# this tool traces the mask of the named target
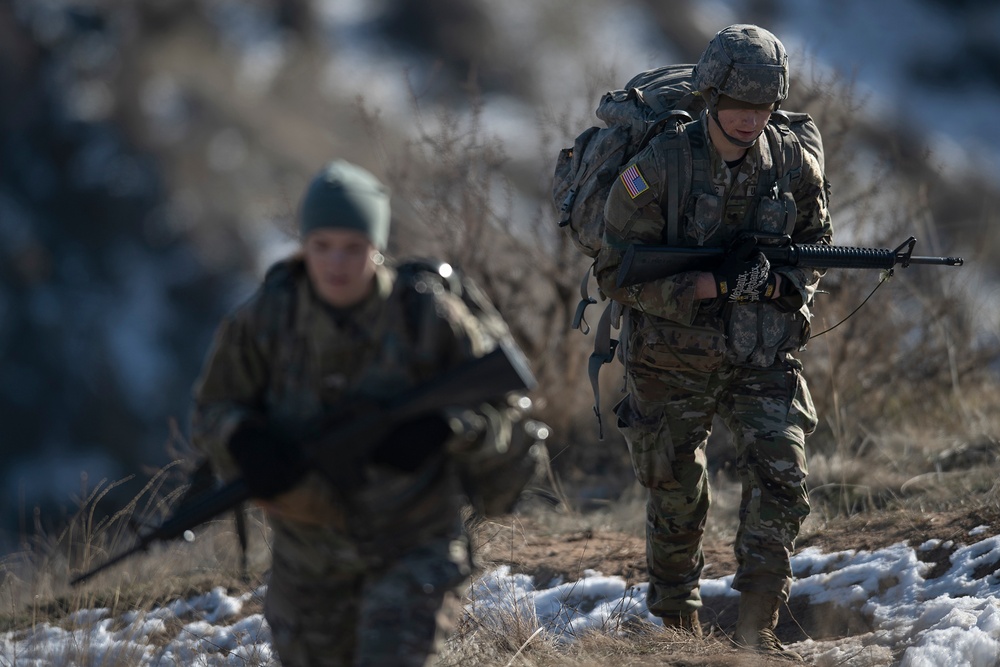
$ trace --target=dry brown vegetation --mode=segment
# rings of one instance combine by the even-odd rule
[[[311,170],[334,153],[360,160],[390,180],[400,205],[394,225],[393,254],[435,254],[452,260],[483,285],[504,312],[539,374],[538,416],[553,425],[554,504],[527,501],[518,514],[474,527],[482,568],[506,564],[543,582],[593,569],[634,582],[644,579],[642,492],[635,488],[623,443],[611,427],[605,442],[597,441],[584,364],[592,341],[567,327],[578,297],[577,282],[587,263],[556,230],[554,213],[546,198],[553,157],[583,126],[539,114],[547,128],[535,164],[512,164],[482,121],[482,99],[473,89],[460,112],[426,103],[416,94],[408,101],[412,125],[404,130],[389,123],[363,98],[324,99],[315,92],[322,52],[306,45],[293,57],[271,95],[240,105],[232,69],[212,40],[203,39],[205,26],[185,20],[154,34],[122,74],[135,90],[151,72],[171,73],[196,103],[195,129],[182,146],[158,147],[173,187],[198,203],[187,223],[201,229],[203,253],[223,253],[232,239],[251,240],[260,230],[239,230],[237,221],[263,209],[279,224],[288,224],[295,194]],[[966,269],[923,267],[900,269],[857,314],[811,342],[802,356],[822,423],[810,442],[813,510],[799,544],[837,550],[952,539],[981,524],[1000,534],[1000,424],[996,416],[1000,343],[989,277],[977,269],[996,247],[996,214],[982,204],[996,193],[981,183],[950,180],[904,149],[906,139],[861,117],[861,104],[843,81],[799,82],[789,107],[813,112],[824,132],[838,241],[892,248],[913,233],[920,254],[968,254]],[[143,495],[117,515],[106,519],[92,513],[108,481],[81,490],[78,515],[60,531],[28,530],[20,550],[5,557],[0,581],[0,633],[60,621],[73,611],[104,605],[118,612],[146,608],[219,585],[232,590],[249,590],[264,579],[268,561],[265,523],[252,520],[250,583],[239,578],[237,544],[228,518],[211,523],[193,543],[160,546],[77,590],[67,587],[68,578],[131,543],[135,525],[159,521],[174,497],[155,475]],[[638,625],[622,636],[594,634],[567,646],[553,645],[513,619],[510,633],[491,635],[467,617],[443,658],[446,665],[596,666],[605,664],[718,666],[758,664],[726,644],[734,612],[721,601],[708,617],[713,634],[703,644]],[[730,574],[738,489],[726,470],[730,449],[721,425],[710,444],[716,498],[707,535],[708,577]],[[847,318],[879,282],[873,272],[829,272],[817,300],[815,332]],[[192,148],[226,127],[252,139],[246,171],[214,173]],[[786,609],[783,618],[785,637],[853,631],[846,621],[831,631],[816,626],[814,610]],[[620,367],[605,368],[603,394],[610,405],[618,391]],[[143,122],[134,97],[125,119],[141,135]],[[595,91],[621,84],[600,79]],[[351,119],[331,130],[329,118]]]
[[[100,490],[90,493],[71,525],[61,535],[37,536],[4,559],[0,596],[0,633],[22,633],[46,625],[72,627],[71,614],[85,609],[109,608],[111,618],[149,610],[207,592],[219,585],[234,595],[254,590],[265,581],[269,561],[266,524],[255,510],[250,512],[249,571],[240,573],[237,542],[231,519],[225,516],[197,529],[197,540],[158,545],[75,589],[67,585],[68,578],[133,544],[127,526],[133,519],[151,523],[163,516],[152,488],[116,518],[94,522],[90,510]],[[602,665],[614,660],[636,665],[716,666],[769,664],[734,649],[727,639],[736,620],[733,598],[708,598],[701,615],[709,636],[702,642],[635,620],[577,637],[569,644],[557,642],[529,618],[512,614],[487,621],[467,612],[442,656],[442,665],[523,666],[543,667]],[[470,524],[480,574],[499,566],[530,575],[540,588],[557,581],[577,581],[588,569],[623,578],[628,585],[644,582],[643,495],[634,485],[614,503],[582,513],[566,501],[553,506],[550,500],[528,495],[515,514]],[[820,495],[799,539],[799,547],[820,547],[825,551],[874,550],[902,542],[915,547],[931,539],[941,540],[941,547],[920,554],[933,568],[926,577],[933,578],[947,570],[949,556],[974,527],[987,526],[987,534],[1000,534],[1000,486],[995,482],[1000,466],[975,462],[960,475],[925,476],[878,508]],[[791,643],[808,638],[827,645],[871,631],[863,616],[852,610],[811,606],[794,597],[783,611],[778,634]],[[717,578],[734,573],[733,543],[738,495],[736,483],[720,472],[713,480],[715,500],[706,534],[706,577]],[[87,653],[87,646],[78,646],[53,664],[69,665]],[[884,648],[867,661],[854,660],[851,665],[889,666]],[[241,616],[260,612],[260,599],[244,605]],[[128,654],[97,665],[130,665]]]

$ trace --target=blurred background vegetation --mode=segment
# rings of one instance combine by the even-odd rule
[[[690,0],[562,0],[489,3],[484,0],[252,0],[1,0],[0,5],[0,528],[0,545],[59,523],[98,482],[136,475],[135,485],[183,446],[192,386],[219,318],[250,293],[268,263],[293,247],[295,204],[311,173],[335,155],[365,165],[392,186],[394,197],[392,256],[436,255],[474,276],[505,313],[539,376],[538,416],[553,425],[553,469],[578,506],[615,499],[633,485],[627,454],[613,425],[599,442],[585,369],[592,340],[569,328],[586,262],[560,234],[548,192],[556,152],[591,124],[598,97],[644,69],[668,62],[694,62],[713,33],[733,22],[777,22],[783,2],[701,3]],[[905,492],[921,474],[963,469],[964,461],[996,463],[999,437],[993,415],[997,384],[997,180],[995,169],[978,169],[934,150],[928,132],[896,106],[876,105],[850,72],[822,65],[809,50],[808,31],[794,41],[791,109],[810,111],[823,129],[838,243],[893,247],[913,233],[919,254],[965,254],[966,268],[914,267],[899,271],[855,317],[812,342],[803,357],[822,422],[811,441],[814,489],[834,489],[832,506],[876,505]],[[996,22],[989,2],[907,1],[912,12],[946,12],[957,29],[947,55],[928,60],[915,39],[908,72],[914,85],[954,86],[956,106],[976,91],[997,95],[1000,46],[967,27],[984,16]],[[846,317],[879,282],[874,272],[829,272],[817,301],[814,333]],[[605,413],[620,396],[621,368],[603,370]],[[729,450],[721,427],[710,449],[714,472],[726,474]],[[135,490],[124,483],[106,499],[131,498]]]

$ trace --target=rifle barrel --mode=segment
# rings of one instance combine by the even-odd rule
[[[91,578],[101,572],[113,566],[140,551],[144,551],[149,545],[148,541],[144,540],[131,548],[121,552],[110,558],[110,559],[88,571],[77,576],[70,581],[70,586],[75,586]]]
[[[169,518],[161,525],[139,538],[139,542],[132,547],[113,556],[107,561],[76,577],[70,583],[71,587],[77,585],[134,554],[147,549],[153,542],[170,540],[180,536],[186,531],[215,517],[249,499],[251,494],[244,480],[237,479],[217,489],[195,498],[187,505],[177,508]]]
[[[959,267],[964,265],[964,259],[960,257],[945,257],[923,256],[910,256],[907,263],[912,264],[946,265]]]
[[[761,251],[771,261],[777,261],[797,266],[805,266],[823,269],[838,268],[861,269],[890,269],[899,264],[905,267],[911,264],[921,264],[961,266],[965,263],[961,257],[912,256],[908,250],[838,246],[831,246],[816,244],[802,244],[774,248],[764,245],[760,246]]]
[[[898,265],[906,267],[912,264],[963,266],[965,261],[960,257],[912,256],[911,252],[916,239],[912,237],[897,249],[836,246],[817,244],[786,244],[773,245],[763,241],[757,246],[774,266],[800,266],[821,269],[879,269],[888,270]],[[694,248],[656,245],[632,244],[625,251],[618,271],[617,284],[619,288],[646,282],[686,271],[712,271],[725,255],[725,249],[698,247]]]

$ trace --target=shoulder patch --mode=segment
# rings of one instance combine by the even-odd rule
[[[633,200],[642,194],[649,190],[649,185],[643,176],[636,164],[632,164],[622,172],[620,177],[623,184]]]

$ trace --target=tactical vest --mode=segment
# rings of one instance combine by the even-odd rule
[[[786,123],[768,122],[760,138],[767,144],[761,152],[761,162],[748,177],[739,166],[731,171],[730,178],[745,179],[723,186],[715,184],[704,117],[684,125],[666,137],[667,189],[662,207],[664,214],[663,243],[675,246],[726,247],[739,232],[752,231],[789,235],[793,233],[797,217],[793,189],[802,172],[802,144]],[[772,365],[782,353],[801,348],[808,336],[808,319],[801,313],[782,313],[769,303],[733,304],[707,303],[696,319],[696,328],[658,322],[656,334],[662,342],[675,348],[674,359],[656,361],[669,370],[710,372],[726,361],[739,365],[766,367]],[[622,340],[629,341],[631,323],[623,324]],[[621,352],[623,361],[628,358],[627,346]]]
[[[704,115],[697,120],[671,128],[656,139],[665,143],[666,177],[665,201],[660,202],[664,217],[661,241],[667,245],[723,247],[740,231],[749,230],[792,235],[796,221],[796,206],[792,192],[802,172],[803,146],[792,125],[812,124],[807,114],[794,114],[775,111],[761,136],[768,144],[752,182],[740,183],[747,196],[734,200],[715,190]],[[664,321],[648,322],[613,302],[606,308],[595,331],[595,347],[588,370],[594,395],[600,435],[603,439],[598,375],[601,366],[617,355],[624,365],[636,358],[667,371],[709,373],[726,361],[762,367],[771,366],[779,354],[800,348],[809,337],[808,319],[799,313],[780,313],[773,307],[761,303],[730,306],[705,312],[694,328],[668,324]],[[630,348],[641,343],[658,341],[659,352],[651,346],[630,352]],[[619,344],[611,339],[611,327],[620,328]],[[586,298],[584,286],[580,292]]]
[[[733,235],[718,232],[747,230],[791,234],[797,218],[791,184],[800,177],[802,165],[802,146],[787,125],[768,123],[761,135],[769,148],[762,152],[768,163],[755,171],[753,180],[738,184],[739,188],[746,191],[745,197],[722,199],[713,182],[708,142],[703,118],[678,127],[667,139],[667,180],[666,201],[662,206],[665,216],[663,243],[675,246],[724,246]]]

